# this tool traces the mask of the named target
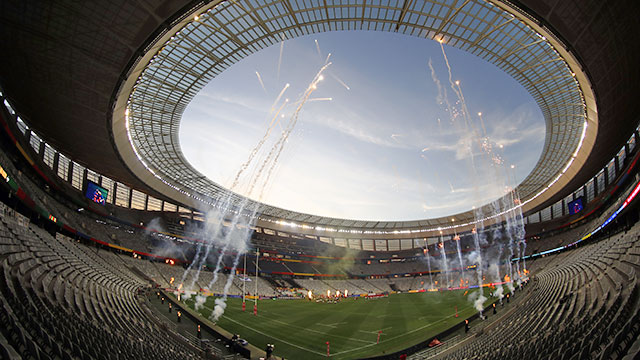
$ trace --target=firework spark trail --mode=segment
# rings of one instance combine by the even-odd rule
[[[460,94],[459,94],[457,89],[456,88],[452,78],[452,72],[450,64],[448,60],[448,58],[444,49],[443,43],[444,42],[440,41],[440,44],[443,56],[444,59],[448,70],[448,78],[451,88],[458,97],[459,98],[460,98]]]
[[[476,199],[478,203],[478,206],[475,212],[476,225],[475,229],[472,233],[477,257],[476,271],[477,277],[477,281],[479,288],[479,296],[475,303],[476,309],[481,313],[484,299],[482,287],[483,281],[483,262],[480,243],[479,234],[482,230],[484,226],[482,220],[484,217],[482,213],[481,206],[479,199]],[[472,123],[468,117],[468,113],[462,92],[459,86],[459,82],[454,83],[452,75],[452,72],[442,41],[440,41],[441,50],[448,70],[448,77],[451,88],[456,95],[462,107],[462,114],[466,133],[471,133],[473,127]],[[478,174],[477,167],[472,144],[470,141],[466,141],[470,156],[472,174],[477,180]],[[477,196],[479,191],[474,191]],[[477,183],[473,186],[477,188]],[[456,90],[456,84],[458,87]]]
[[[483,137],[486,138],[487,138],[487,134],[483,119],[481,111],[480,113],[479,111],[478,116],[480,120],[481,126],[483,133]]]
[[[458,258],[460,265],[461,278],[465,277],[465,268],[461,251],[460,240],[460,239],[457,234],[456,234],[454,238],[456,245],[457,252]]]
[[[498,244],[498,253],[494,264],[493,264],[495,272],[493,273],[495,282],[499,283],[502,282],[500,270],[503,247],[502,244]],[[494,291],[494,296],[498,297],[500,301],[502,300],[503,296],[504,289],[502,285],[497,285],[495,293]]]
[[[322,58],[322,54],[317,39],[314,40],[317,51],[320,58]]]
[[[513,282],[513,267],[512,260],[514,255],[514,251],[513,247],[514,245],[512,236],[509,236],[509,254],[508,265],[509,281],[507,285],[511,293],[515,292],[514,291]]]
[[[483,294],[483,260],[481,252],[479,233],[483,230],[483,225],[482,221],[476,223],[476,227],[472,233],[474,241],[475,248],[477,255],[477,260],[476,269],[477,281],[479,289],[478,292],[478,296],[474,303],[475,308],[479,311],[481,318],[482,316],[483,304],[486,299]],[[479,209],[475,212],[481,216],[476,215],[476,218],[482,218],[482,213]],[[477,227],[480,225],[480,228]]]
[[[223,314],[226,307],[226,301],[228,296],[228,292],[233,282],[240,257],[246,252],[246,249],[236,246],[235,252],[236,252],[231,270],[223,289],[222,299],[216,299],[214,310],[211,314],[213,321],[217,321],[222,314]],[[228,248],[229,245],[235,243],[234,239],[232,237],[236,228],[237,224],[242,216],[240,212],[234,219],[235,221],[232,225],[232,229],[225,237],[225,248]],[[252,230],[247,226],[244,231],[236,235],[240,241],[240,242],[235,245],[244,245],[246,248],[246,239],[250,238]],[[249,216],[249,218],[253,218],[256,214],[256,207]],[[210,288],[215,282],[213,279],[209,287]],[[246,202],[245,202],[241,208],[246,207]],[[222,258],[223,254],[219,257]]]
[[[446,288],[450,287],[449,286],[449,270],[447,261],[445,247],[443,239],[442,241],[442,236],[440,236],[440,240],[442,245],[442,247],[440,250],[441,258],[443,262],[444,266],[445,277],[446,283]]]
[[[257,176],[261,176],[264,169],[270,163],[266,179],[262,185],[259,198],[263,197],[265,187],[269,183],[271,176],[289,136],[295,127],[298,121],[300,113],[304,105],[307,101],[312,93],[317,89],[317,85],[323,78],[322,73],[331,65],[330,61],[321,68],[305,91],[299,103],[281,137],[274,145],[262,165]],[[252,193],[256,184],[255,180],[249,190],[248,194]]]
[[[458,98],[459,100],[461,97],[456,88],[452,78],[452,72],[451,67],[449,63],[448,58],[444,49],[443,43],[444,42],[440,41],[440,44],[443,56],[444,59],[448,70],[448,78],[450,85],[451,88]],[[449,116],[453,116],[452,121],[454,120],[455,116],[451,111]],[[447,99],[447,103],[450,111],[452,108]],[[446,99],[446,89],[444,89],[444,94]],[[465,122],[466,124],[466,120],[465,118]],[[464,112],[463,115],[464,117]]]
[[[430,58],[429,57],[428,66],[430,70],[433,82],[436,84],[438,91],[438,96],[435,98],[439,105],[444,103],[444,98],[446,95],[446,91],[445,89],[445,94],[443,94],[443,88],[439,79],[436,74],[435,70],[432,63],[432,59]]]
[[[509,224],[512,246],[516,248],[511,251],[511,257],[509,261],[512,275],[511,274],[510,290],[512,293],[514,289],[513,284],[514,279],[517,283],[521,283],[520,260],[523,255],[521,252],[522,239],[524,238],[524,223],[521,216],[521,210],[520,206],[514,207],[512,206],[519,203],[515,189],[510,191],[512,201],[510,205],[508,224]],[[512,262],[512,261],[514,257],[516,258],[515,269]]]
[[[432,276],[430,260],[430,257],[428,249],[428,245],[425,240],[425,256],[427,259],[428,268],[430,281],[431,287],[429,288],[433,289],[434,287]]]
[[[233,181],[229,189],[233,191],[238,184],[243,173],[250,165],[256,155],[269,137],[275,125],[280,125],[280,119],[278,116],[290,100],[286,99],[277,110],[275,114],[272,118],[270,123],[264,135],[260,141],[256,145],[252,150],[247,160],[242,164]],[[272,105],[271,106],[270,114],[272,114],[277,104],[291,84],[287,83],[283,88]]]
[[[498,255],[496,258],[495,269],[494,278],[495,282],[502,282],[502,278],[500,276],[500,263],[501,263],[500,259],[502,256],[502,244],[498,244]],[[498,285],[499,294],[499,298],[502,299],[502,294],[503,290],[502,285]]]
[[[503,250],[509,255],[507,262],[508,267],[506,270],[511,280],[507,285],[510,291],[514,290],[513,281],[521,281],[520,258],[525,268],[526,242],[524,228],[524,220],[516,189],[507,190],[510,194],[503,193],[500,199],[493,201],[487,209],[492,214],[502,214],[506,228],[493,238],[498,240],[497,263],[491,262],[496,253],[492,252],[483,255],[480,244],[484,237],[483,229],[485,216],[480,201],[478,184],[474,184],[477,207],[474,207],[475,229],[473,233],[477,280],[480,290],[474,302],[476,308],[482,314],[482,308],[484,297],[482,293],[484,263],[497,267],[488,271],[493,276],[500,276],[500,267]],[[450,64],[441,40],[441,48],[448,75],[449,86],[458,100],[454,107],[447,99],[447,89],[442,86],[430,60],[429,65],[432,79],[438,88],[438,102],[445,105],[451,120],[464,135],[461,137],[462,145],[469,152],[470,170],[474,179],[478,179],[484,167],[480,167],[485,158],[489,160],[486,177],[493,184],[506,190],[510,181],[506,181],[509,177],[505,172],[503,156],[494,151],[493,145],[488,138],[482,113],[478,113],[480,127],[476,126],[469,110],[459,81],[454,81]],[[495,292],[500,296],[502,291],[501,287]],[[456,121],[460,116],[464,122]],[[501,243],[505,242],[506,250]]]
[[[238,184],[242,175],[250,165],[253,160],[266,141],[269,137],[272,131],[275,126],[280,124],[280,119],[278,116],[281,112],[288,102],[287,98],[278,109],[272,119],[262,139],[256,145],[252,150],[247,160],[242,164],[233,181],[229,189],[233,191]],[[282,94],[288,85],[287,84],[281,93]]]
[[[522,252],[523,270],[526,269],[526,259],[524,258],[526,250],[526,243],[524,219],[519,194],[517,189],[513,190],[516,200],[514,204],[519,205],[514,208],[517,233],[518,238],[522,244]]]
[[[235,278],[235,273],[241,254],[238,252],[234,260],[232,268],[223,289],[223,293],[222,298],[216,299],[214,308],[210,316],[210,319],[215,322],[222,316],[226,307],[226,301],[228,297],[228,292],[233,282],[234,276]]]
[[[199,259],[197,253],[196,255],[192,261],[192,264],[198,264],[197,269],[196,267],[196,272],[192,277],[191,281],[188,287],[186,288],[191,289],[192,289],[199,278],[201,270],[207,259],[209,255],[210,251],[213,246],[213,240],[210,240],[205,249],[205,253]]]
[[[325,97],[327,98],[314,98],[307,100],[307,103],[311,102],[326,101],[332,101],[333,99],[329,97]]]
[[[203,265],[205,264],[208,257],[211,249],[213,246],[213,240],[210,240],[206,247],[205,252],[200,258],[196,257],[192,260],[192,264],[197,264],[196,273],[193,275],[189,284],[185,289],[193,290],[195,284],[199,278]],[[187,277],[183,275],[183,277]],[[186,270],[185,273],[186,275]]]
[[[456,89],[456,85],[453,80],[452,71],[442,41],[440,41],[441,50],[448,70],[448,79],[452,90],[453,90],[462,106],[461,112],[464,120],[464,131],[468,134],[473,134],[473,127],[471,119],[468,117],[468,113],[461,90]],[[477,179],[478,173],[476,166],[472,143],[470,139],[463,137],[462,139],[468,149],[473,172],[472,176]],[[446,93],[446,89],[443,88],[444,100],[447,105],[452,122],[455,123],[456,112],[452,111],[453,108],[447,98]],[[437,78],[431,64],[429,65],[432,70],[432,77]],[[477,184],[473,185],[477,187]],[[481,207],[481,204],[477,205]],[[458,81],[457,85],[459,85]]]
[[[300,112],[307,101],[331,100],[326,98],[310,99],[310,95],[317,87],[318,82],[323,79],[322,73],[331,64],[328,60],[330,53],[325,64],[316,75],[297,103],[296,109],[287,125],[258,170],[254,169],[249,180],[249,186],[248,196],[243,198],[240,204],[234,206],[231,191],[227,192],[223,199],[219,200],[215,207],[221,210],[215,214],[219,221],[215,222],[212,231],[208,231],[207,236],[210,237],[204,256],[200,256],[201,251],[196,251],[196,255],[190,267],[199,262],[198,271],[192,279],[192,287],[198,279],[202,265],[208,257],[210,251],[216,243],[222,245],[213,273],[213,277],[206,288],[211,289],[218,279],[223,266],[223,260],[229,251],[235,252],[231,272],[223,288],[222,298],[216,299],[212,317],[215,321],[224,313],[228,291],[231,287],[240,257],[246,250],[247,242],[252,231],[251,226],[245,223],[239,224],[244,220],[243,216],[247,216],[244,210],[248,208],[249,198],[258,182],[263,181],[260,199],[263,195],[264,189],[269,182],[273,171],[288,139],[298,121]],[[248,159],[238,171],[230,190],[234,189],[238,185],[240,177],[249,166],[272,131],[276,124],[281,124],[278,116],[288,101],[287,99],[280,107],[273,117],[265,135],[252,151]],[[222,231],[225,219],[225,214],[231,214],[230,223],[226,232]],[[271,113],[289,86],[288,83],[278,96],[272,107]],[[253,219],[258,208],[254,206],[248,218]],[[256,71],[257,77],[266,93],[260,74]],[[242,228],[245,231],[237,231]]]
[[[201,269],[207,260],[211,250],[222,232],[224,220],[224,214],[232,211],[232,193],[229,191],[220,199],[216,203],[214,207],[220,209],[219,211],[214,214],[216,220],[212,221],[210,217],[211,212],[207,213],[206,226],[205,234],[209,239],[204,255],[198,259],[197,254],[192,261],[192,263],[198,263],[196,273],[192,278],[190,285],[192,289],[200,275]],[[216,269],[214,275],[217,281],[218,272],[220,269],[220,263],[229,244],[227,243],[217,260]],[[238,179],[244,170],[242,167],[236,174],[236,179]],[[242,209],[234,218],[236,219],[241,216]],[[232,227],[227,234],[232,233],[236,229]],[[243,201],[243,207],[246,205]],[[212,228],[209,227],[212,223]]]
[[[286,90],[290,87],[290,84],[288,82],[283,88],[271,106],[270,110],[270,114],[272,114],[274,110],[275,110],[278,103],[284,94]],[[273,124],[273,119],[272,122]]]
[[[268,170],[267,178],[263,184],[260,193],[259,199],[262,199],[266,185],[268,184],[271,177],[272,172],[276,165],[289,136],[293,130],[298,120],[298,117],[302,108],[311,94],[316,89],[318,81],[322,80],[322,72],[332,63],[329,63],[322,67],[305,92],[304,96],[298,102],[298,106],[292,116],[288,126],[282,134],[279,140],[274,144],[262,165],[258,171],[258,176],[260,176],[265,167],[270,163],[271,165]],[[249,189],[249,195],[253,192],[256,182],[254,182]]]
[[[520,260],[522,257],[524,265],[524,251],[526,244],[524,238],[525,233],[524,226],[524,222],[522,214],[522,210],[520,206],[515,206],[508,211],[508,215],[507,223],[510,230],[510,243],[516,247],[515,252],[512,249],[509,262],[512,274],[512,281],[515,280],[519,283],[521,281],[520,264]],[[517,198],[517,194],[515,190],[511,190],[510,194],[511,198],[511,206],[515,205],[519,205],[519,199]],[[514,274],[511,260],[515,254],[516,260],[516,271]],[[510,290],[512,290],[512,286],[511,284]]]
[[[517,240],[521,243],[522,247],[522,255],[518,257],[518,263],[521,257],[522,258],[523,264],[523,270],[526,269],[526,259],[524,259],[525,254],[526,250],[526,243],[524,219],[518,188],[514,185],[512,192],[513,200],[513,205],[516,205],[512,210],[514,214],[513,218],[516,224],[515,230],[516,234],[515,236]],[[513,174],[513,183],[516,184],[515,174]]]
[[[444,49],[443,43],[444,42],[440,41],[441,50],[447,67],[448,73],[448,78],[451,88],[458,99],[461,107],[461,112],[465,125],[465,130],[470,133],[476,136],[476,140],[480,138],[479,134],[475,128],[466,104],[466,102],[459,81],[453,81],[452,70],[448,58]],[[474,155],[471,145],[468,145],[474,170],[477,174],[476,168],[475,170]],[[435,76],[432,69],[432,77]],[[446,88],[444,93],[446,98]],[[430,65],[431,69],[434,68]]]
[[[200,275],[203,265],[205,265],[210,253],[210,252],[219,236],[222,231],[224,219],[224,212],[230,209],[231,201],[231,195],[229,192],[222,200],[221,212],[215,216],[217,221],[210,222],[210,219],[207,219],[206,231],[209,238],[207,246],[204,254],[200,259],[194,258],[193,262],[198,262],[198,266],[196,270],[196,274],[193,276],[190,284],[190,288],[193,288]],[[209,224],[212,224],[213,228],[209,228]],[[218,260],[222,258],[222,254],[218,259]]]
[[[524,239],[522,243],[523,249],[522,253],[523,257],[522,259],[523,261],[523,269],[526,270],[526,257],[525,259],[526,253],[526,248],[527,244],[525,240]]]
[[[451,123],[455,122],[455,117],[454,113],[453,108],[448,98],[447,90],[442,85],[438,77],[432,64],[432,60],[433,59],[429,58],[428,65],[430,69],[432,79],[436,85],[438,90],[438,95],[436,101],[440,104],[444,104],[450,117]],[[438,124],[441,125],[438,117]]]
[[[266,89],[260,74],[258,71],[255,71],[256,74],[259,82],[264,92],[267,93]]]
[[[209,227],[211,223],[208,212],[205,227],[204,237],[206,242],[205,254],[198,257],[200,253],[197,251],[190,265],[190,267],[197,263],[196,272],[192,277],[190,284],[186,289],[192,289],[199,278],[202,268],[206,261],[214,244],[222,225],[222,219],[218,222],[213,222],[213,232]],[[230,200],[230,194],[227,194],[224,198],[219,200],[216,205],[222,204],[225,209],[228,207]],[[183,274],[183,279],[186,279],[188,268]]]
[[[284,33],[281,33],[281,40],[280,47],[278,64],[277,69],[277,79],[279,80],[283,53],[284,43],[285,37]]]
[[[348,90],[350,90],[350,87],[343,81],[334,74],[332,73],[330,73],[330,76],[333,78],[340,84],[345,88]]]
[[[212,279],[207,285],[207,289],[211,289],[212,287],[217,281],[221,267],[222,261],[225,254],[228,249],[229,245],[229,243],[225,243],[217,259],[215,269],[214,267],[213,275],[214,275]]]
[[[499,282],[501,281],[500,264],[500,259],[502,256],[503,248],[502,244],[497,245],[499,246],[498,257],[497,255],[498,262],[496,268],[496,274],[495,274],[497,282]]]
[[[303,99],[298,106],[288,126],[278,141],[270,151],[258,172],[253,175],[253,179],[250,183],[249,196],[258,182],[262,179],[264,169],[268,163],[273,163],[264,182],[263,186],[268,183],[273,169],[281,153],[286,141],[297,121],[299,113],[305,102],[316,88],[319,81],[322,80],[322,72],[331,64],[329,63],[322,67],[308,88]],[[232,218],[232,222],[229,231],[223,239],[223,246],[215,266],[213,279],[210,282],[207,287],[210,288],[217,282],[222,265],[224,255],[226,254],[233,242],[231,237],[234,236],[236,226],[240,219],[242,210],[248,204],[248,198],[244,198],[243,202],[239,207],[240,213]],[[252,151],[249,161],[246,162],[247,166],[240,169],[232,186],[233,189],[237,184],[239,177],[256,155]],[[230,193],[222,210],[230,210],[229,204]],[[220,232],[219,228],[215,235],[215,239]],[[262,141],[256,148],[261,147],[264,142]],[[278,116],[279,112],[282,108],[275,114],[274,119]],[[224,300],[220,306],[224,309]],[[265,138],[271,133],[269,129]],[[272,119],[271,130],[274,125]]]
[[[231,237],[235,234],[236,226],[242,215],[240,211],[233,219],[228,231],[223,239],[223,247],[218,258],[217,257],[216,265],[214,271],[214,276],[207,286],[210,289],[217,281],[222,265],[223,259],[225,255],[232,243],[232,239]],[[249,199],[245,198],[239,208],[242,210],[246,205]]]
[[[180,284],[184,283],[188,275],[190,270],[192,269],[195,264],[195,261],[192,261],[184,272],[181,278]],[[198,258],[202,248],[203,243],[199,242],[196,248],[196,252],[194,256],[194,260]]]
[[[516,256],[517,254],[516,261],[516,280],[519,284],[520,278],[520,242],[516,242],[515,244],[516,250]]]

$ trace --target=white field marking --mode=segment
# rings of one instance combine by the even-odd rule
[[[339,325],[346,324],[348,323],[346,322],[336,322],[338,323],[326,324],[316,324],[318,325],[322,325],[335,327]]]
[[[268,334],[241,323],[228,317],[223,315],[223,317],[237,324],[267,337],[272,338],[281,342],[308,352],[318,355],[322,356],[326,356],[326,353],[323,353],[308,349],[298,345],[294,344],[283,339],[281,339],[270,334]]]
[[[420,317],[417,319],[420,320],[427,318],[433,318],[433,315],[425,315]]]
[[[412,330],[390,338],[385,339],[385,343],[395,339],[412,333],[432,326],[436,324],[444,321],[448,319],[447,318],[456,316],[454,314],[440,320]],[[342,354],[351,352],[359,350],[376,345],[376,343],[371,343],[373,344],[365,345],[360,347],[342,351],[341,352],[333,353],[332,356],[336,356]],[[469,306],[461,310],[465,310],[469,308],[472,308],[474,306]]]
[[[363,342],[364,343],[369,344],[372,342],[368,341],[350,337],[346,337],[333,334],[328,334],[324,332],[315,330],[307,327],[303,327],[294,325],[264,316],[265,315],[258,315],[258,317],[262,317],[270,321],[276,322],[286,326],[297,328],[303,331],[307,331],[323,335],[328,335],[330,336],[347,340]],[[343,323],[335,323],[338,324],[345,324]],[[322,324],[315,324],[318,325],[324,325]],[[333,326],[334,328],[338,326]]]
[[[388,328],[384,328],[379,330],[372,331],[359,330],[357,331],[369,334],[376,334],[379,332],[377,331],[382,331],[384,332],[386,330],[392,329],[392,327],[386,327]]]

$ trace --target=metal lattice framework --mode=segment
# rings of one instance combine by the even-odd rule
[[[206,202],[226,194],[227,190],[205,177],[187,162],[180,149],[178,131],[182,114],[191,99],[213,78],[246,56],[286,39],[320,32],[342,30],[388,31],[440,41],[471,53],[499,67],[519,82],[532,96],[538,104],[546,121],[546,137],[543,152],[535,168],[518,187],[522,199],[531,208],[549,198],[553,190],[557,191],[564,173],[569,177],[578,170],[591,150],[597,129],[595,102],[587,78],[571,55],[549,31],[539,27],[533,19],[507,4],[478,0],[325,0],[321,1],[297,0],[255,1],[240,0],[224,2],[214,2],[193,10],[156,42],[129,73],[127,81],[121,88],[112,123],[115,142],[122,157],[135,174],[156,189],[184,203],[185,197]],[[371,222],[328,218],[299,213],[253,202],[261,214],[277,218],[325,225],[374,229],[391,228],[408,228],[449,224],[449,218],[404,222]],[[459,221],[471,219],[474,215],[467,213],[455,215]]]

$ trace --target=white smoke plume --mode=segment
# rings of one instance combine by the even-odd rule
[[[494,296],[498,298],[500,300],[502,300],[504,296],[503,291],[504,293],[504,289],[502,285],[501,285],[497,287],[495,293],[494,291]]]
[[[206,302],[207,298],[207,296],[201,295],[196,295],[195,300],[194,306],[195,310],[199,310],[203,307]]]
[[[166,232],[161,219],[156,217],[157,218],[152,219],[145,227],[145,235],[149,235],[153,232]]]
[[[482,312],[484,308],[483,305],[487,298],[484,296],[482,287],[477,290],[479,291],[474,292],[469,296],[469,300],[474,304],[474,307],[477,311]]]
[[[288,123],[267,154],[259,159],[257,157],[261,148],[272,133],[274,126],[279,123],[278,115],[288,101],[279,108],[268,127],[263,137],[253,149],[246,162],[242,164],[234,179],[231,187],[227,193],[218,200],[211,211],[202,211],[207,214],[206,225],[201,237],[207,242],[204,254],[198,249],[192,263],[197,267],[190,284],[187,288],[192,289],[200,274],[201,269],[208,259],[210,253],[214,248],[217,253],[216,265],[213,271],[213,277],[206,288],[211,289],[218,281],[220,272],[225,268],[225,258],[233,257],[233,264],[222,291],[222,297],[215,300],[215,307],[210,317],[215,321],[225,312],[227,295],[232,284],[239,259],[248,249],[257,210],[257,206],[247,198],[252,195],[254,188],[261,189],[259,199],[261,199],[277,165],[280,156],[298,120],[304,104],[309,100],[310,96],[324,77],[322,73],[331,63],[327,61],[298,100],[294,103],[296,107]],[[242,180],[243,174],[248,188],[247,197],[237,197],[232,193]],[[288,87],[287,84],[272,106],[272,111]],[[254,172],[246,174],[245,170],[250,169],[254,160],[258,165],[254,167]],[[182,275],[184,280],[187,275]]]
[[[448,87],[444,85],[447,81],[441,82],[430,58],[428,64],[431,78],[438,91],[436,102],[446,108],[451,125],[459,136],[459,147],[469,161],[469,176],[475,180],[473,195],[475,226],[472,236],[472,251],[466,257],[466,264],[476,266],[477,285],[482,289],[483,282],[502,282],[501,267],[505,266],[505,271],[511,280],[506,286],[513,293],[514,287],[512,282],[519,283],[521,279],[521,274],[526,268],[524,257],[526,250],[524,220],[513,172],[507,168],[499,147],[488,138],[481,112],[477,114],[480,124],[470,114],[460,82],[455,79],[441,39],[440,43],[448,77]],[[484,227],[486,219],[499,215],[505,226],[496,226],[485,231]],[[487,194],[495,194],[497,199],[488,205],[483,207]],[[501,286],[494,292],[500,299],[504,290]],[[443,257],[444,264],[440,268],[446,271],[449,260]],[[447,99],[447,90],[451,90],[452,100]],[[480,300],[481,292],[475,299]],[[511,259],[516,259],[513,265]],[[522,270],[520,263],[522,258]]]
[[[222,298],[217,298],[215,301],[215,306],[211,314],[211,318],[214,322],[216,321],[223,315],[226,308],[226,297]]]

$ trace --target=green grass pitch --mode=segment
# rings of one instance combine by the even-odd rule
[[[471,290],[465,297],[464,290],[403,294],[393,294],[385,298],[367,300],[363,298],[354,298],[344,299],[337,304],[311,302],[307,300],[260,300],[258,304],[258,316],[253,316],[253,301],[247,300],[246,312],[242,312],[241,299],[229,298],[224,316],[218,320],[217,325],[240,336],[259,348],[264,348],[268,342],[275,344],[275,355],[282,356],[288,359],[315,359],[326,358],[326,341],[330,342],[331,359],[350,359],[374,356],[398,351],[430,338],[476,312],[468,296],[479,290]],[[205,317],[209,317],[214,304],[214,298],[210,297],[200,312]],[[376,345],[377,332],[382,330],[381,341]],[[454,317],[456,305],[458,310],[459,318]],[[187,300],[187,304],[193,308],[193,300]],[[490,291],[485,288],[485,297]],[[486,300],[485,307],[489,304],[491,300]]]

